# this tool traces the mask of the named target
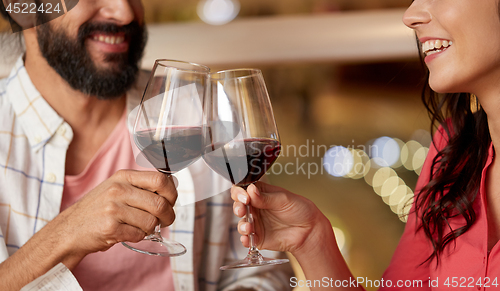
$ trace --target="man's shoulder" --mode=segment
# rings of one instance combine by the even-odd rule
[[[5,110],[11,110],[12,106],[11,106],[9,101],[7,97],[7,90],[8,80],[7,78],[3,78],[1,79],[0,80],[0,113],[1,111],[0,116],[4,115]]]
[[[6,90],[8,78],[6,77],[4,78],[0,78],[0,97],[3,97],[4,93]]]
[[[140,70],[138,74],[137,79],[132,88],[130,89],[129,94],[129,98],[135,99],[139,101],[140,103],[140,99],[141,99],[146,86],[150,76],[150,71]]]

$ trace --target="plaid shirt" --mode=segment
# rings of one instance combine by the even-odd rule
[[[25,68],[21,56],[16,63],[9,77],[0,81],[0,262],[4,261],[25,243],[39,230],[59,214],[64,184],[66,151],[73,137],[72,129],[48,104],[33,85]],[[232,213],[232,201],[228,192],[230,184],[206,168],[201,161],[176,175],[179,181],[179,196],[194,202],[198,192],[205,192],[207,188],[216,193],[223,193],[201,201],[183,206],[176,205],[176,222],[169,227],[171,238],[184,244],[188,250],[186,255],[171,258],[175,290],[237,290],[241,288],[252,288],[256,290],[290,290],[289,279],[292,274],[290,265],[242,269],[235,271],[219,271],[219,267],[226,262],[243,258],[247,252],[241,245],[237,231],[237,219]],[[147,76],[141,74],[137,85],[127,93],[127,108],[129,112],[139,104]],[[284,254],[267,252],[266,256],[282,258]],[[129,114],[129,123],[134,118],[133,114]],[[64,272],[69,276],[73,275],[69,272]]]

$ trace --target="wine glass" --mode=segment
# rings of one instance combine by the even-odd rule
[[[156,60],[149,80],[139,107],[133,131],[134,141],[141,153],[136,160],[138,164],[142,165],[141,158],[147,160],[157,170],[169,176],[189,166],[201,157],[202,151],[202,108],[203,100],[207,94],[210,76],[210,69],[205,66],[181,61],[169,60]],[[123,243],[126,247],[141,253],[158,256],[178,256],[186,253],[186,248],[180,243],[164,239],[160,232],[160,225],[157,225],[153,234],[146,236],[140,243]]]
[[[203,130],[203,139],[204,143],[203,158],[209,167],[232,183],[245,189],[251,184],[259,180],[271,166],[277,158],[281,150],[280,140],[271,105],[263,77],[261,71],[257,69],[236,69],[223,71],[212,74],[210,82],[211,94],[208,95],[204,104],[204,114],[205,126]],[[263,257],[255,246],[254,235],[252,232],[249,236],[250,242],[249,254],[242,260],[219,268],[222,270],[238,268],[281,264],[289,261],[285,259],[272,259]],[[254,220],[251,206],[247,204],[247,211],[246,220],[251,223],[253,229]]]

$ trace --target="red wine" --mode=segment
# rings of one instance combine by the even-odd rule
[[[241,186],[247,186],[252,183],[258,181],[267,171],[278,157],[282,147],[278,141],[271,139],[260,139],[254,138],[252,139],[237,140],[224,144],[213,144],[205,148],[204,153],[204,158],[209,167],[222,176],[236,185]]]
[[[135,142],[141,152],[150,163],[159,171],[164,173],[171,174],[181,170],[193,163],[202,155],[202,127],[168,127],[161,130],[164,134],[164,138],[159,140],[154,137],[156,129],[140,131],[135,134]]]

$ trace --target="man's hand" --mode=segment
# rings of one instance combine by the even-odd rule
[[[143,239],[145,235],[153,232],[156,225],[160,223],[164,226],[171,224],[175,218],[173,207],[177,197],[177,193],[172,178],[158,172],[143,172],[127,170],[123,170],[118,172],[88,193],[80,200],[60,214],[39,231],[25,244],[9,258],[0,264],[0,290],[18,290],[29,282],[42,275],[54,266],[61,262],[71,269],[75,266],[89,253],[107,250],[116,243],[124,241],[137,242]]]
[[[162,173],[149,171],[144,172],[127,170],[121,170],[95,188],[76,203],[67,209],[51,222],[56,229],[65,237],[73,250],[84,255],[94,252],[107,250],[116,243],[125,241],[134,242],[140,241],[148,234],[153,233],[155,227],[159,222],[163,226],[168,226],[174,221],[175,217],[173,209],[177,196],[177,192],[172,179]]]

